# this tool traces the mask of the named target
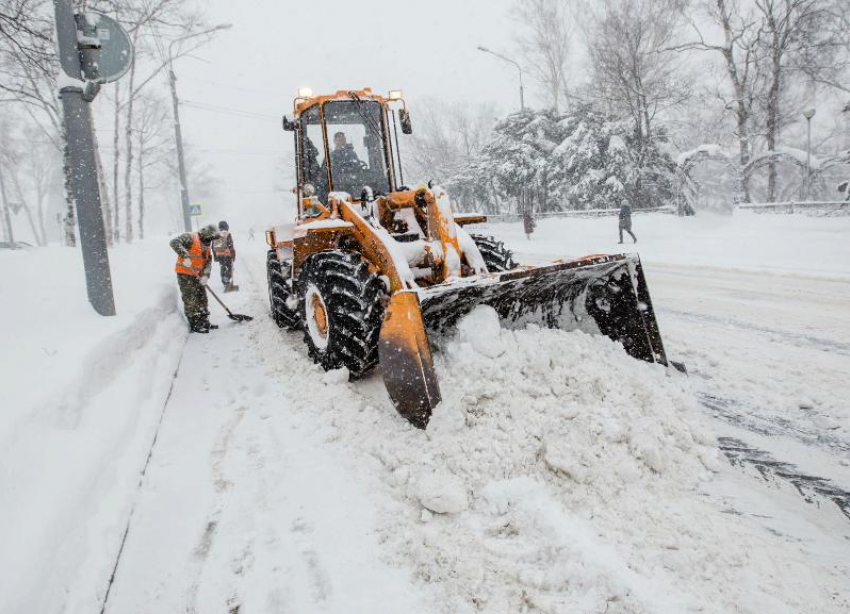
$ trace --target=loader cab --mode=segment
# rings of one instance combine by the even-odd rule
[[[296,132],[298,159],[299,185],[311,184],[315,189],[315,196],[322,203],[326,203],[329,192],[346,192],[356,201],[360,200],[364,188],[368,186],[374,194],[386,194],[392,191],[392,177],[386,137],[386,118],[383,107],[378,101],[358,98],[329,100],[317,103],[301,111]]]

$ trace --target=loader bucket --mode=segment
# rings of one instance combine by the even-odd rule
[[[430,418],[433,408],[439,404],[441,397],[438,381],[435,373],[416,292],[412,291],[400,291],[393,295],[387,308],[381,328],[379,340],[379,358],[384,382],[390,397],[397,410],[415,426],[425,428]]]
[[[436,286],[420,292],[421,311],[426,327],[434,332],[442,332],[454,326],[460,318],[482,304],[493,307],[503,321],[516,327],[531,323],[551,328],[576,329],[602,334],[622,343],[627,353],[638,359],[668,365],[643,271],[637,254],[595,256],[569,262],[506,272],[491,278],[477,279]]]

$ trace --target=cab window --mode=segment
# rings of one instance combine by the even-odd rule
[[[311,183],[316,189],[316,194],[320,202],[326,203],[328,190],[325,162],[325,153],[321,122],[319,116],[319,108],[317,104],[301,114],[301,134],[302,138],[301,155],[301,165],[305,183]]]
[[[360,199],[363,188],[368,186],[376,193],[388,193],[390,189],[384,145],[381,105],[374,101],[349,100],[351,101],[333,101],[325,103],[323,108],[327,129],[330,158],[331,182],[334,191],[348,192],[356,201]]]

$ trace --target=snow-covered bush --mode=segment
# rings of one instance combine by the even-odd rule
[[[528,110],[510,115],[496,124],[492,136],[478,156],[469,163],[454,182],[490,186],[486,194],[505,202],[502,207],[487,206],[490,210],[529,207],[538,212],[563,210],[613,208],[627,199],[635,209],[670,204],[673,199],[675,162],[660,148],[667,140],[661,131],[648,147],[641,147],[631,133],[628,122],[596,112],[588,106],[579,106],[567,113],[558,113],[551,110]]]

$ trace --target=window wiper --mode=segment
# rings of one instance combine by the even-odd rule
[[[382,141],[379,123],[373,118],[367,116],[363,109],[364,101],[360,99],[358,95],[351,92],[350,96],[357,104],[357,109],[358,113],[374,136],[380,144]]]

